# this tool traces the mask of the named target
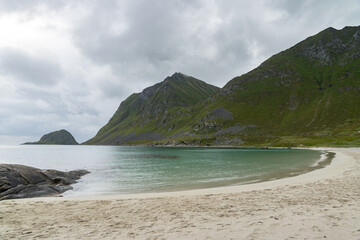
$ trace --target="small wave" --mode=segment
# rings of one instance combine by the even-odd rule
[[[328,153],[324,151],[324,152],[321,153],[320,159],[315,162],[315,163],[310,166],[312,167],[318,167],[320,164],[328,159]]]
[[[225,181],[229,181],[234,180],[239,178],[237,177],[227,177],[225,178],[215,178],[202,180],[198,180],[197,182],[202,183],[207,183],[216,182]]]
[[[128,156],[128,158],[140,159],[138,158],[151,159],[178,159],[179,157],[180,156],[173,155],[157,154],[134,154],[136,155]]]
[[[259,179],[255,180],[251,180],[243,182],[230,185],[230,186],[234,186],[243,185],[257,183],[264,181],[265,180]]]

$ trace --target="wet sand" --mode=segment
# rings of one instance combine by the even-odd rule
[[[0,239],[356,239],[360,239],[360,148],[341,149],[327,149],[337,154],[329,166],[298,176],[253,184],[237,186],[176,192],[126,195],[49,198],[10,200],[0,202]]]

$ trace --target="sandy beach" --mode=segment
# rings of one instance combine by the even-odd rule
[[[106,196],[37,198],[33,199],[10,200],[0,201],[0,239],[337,239],[360,239],[360,148],[330,148],[326,150],[337,153],[330,166],[298,176],[254,184],[179,192]]]

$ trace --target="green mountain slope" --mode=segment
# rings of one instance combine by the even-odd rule
[[[142,93],[133,95],[123,102],[111,120],[89,143],[102,144],[163,144],[228,145],[277,146],[322,145],[335,146],[360,145],[360,27],[346,27],[341,30],[329,28],[303,41],[291,48],[273,56],[252,71],[228,82],[225,87],[218,91],[207,91],[203,98],[192,101],[193,95],[179,94],[182,96],[175,97],[173,91],[152,91],[163,86],[165,81],[147,89]],[[188,88],[188,84],[178,84],[176,94]],[[147,101],[142,101],[140,95],[151,96]],[[142,136],[141,138],[125,138],[134,134]],[[122,139],[114,142],[113,139]]]
[[[183,110],[202,101],[217,92],[220,88],[207,84],[202,81],[180,73],[174,73],[171,77],[167,77],[164,81],[155,85],[145,89],[140,93],[133,94],[120,104],[119,108],[107,124],[99,131],[95,137],[86,142],[86,144],[120,144],[137,141],[148,140],[161,140],[171,135],[173,126],[168,124],[175,118],[178,117],[178,113],[188,114]]]
[[[232,112],[235,120],[224,122],[228,126],[237,124],[255,126],[250,134],[236,134],[237,137],[241,136],[243,140],[249,144],[288,145],[335,145],[360,144],[360,27],[347,27],[341,30],[329,28],[303,41],[291,48],[272,57],[252,71],[240,77],[235,78],[229,82],[215,98],[214,103],[208,106],[209,110],[220,105]]]

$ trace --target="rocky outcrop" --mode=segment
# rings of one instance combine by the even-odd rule
[[[233,120],[233,116],[231,112],[229,111],[228,111],[222,107],[220,107],[210,112],[210,115],[209,120],[217,119],[218,118],[226,120]]]
[[[58,195],[73,188],[69,185],[76,183],[80,177],[90,172],[84,170],[78,170],[65,172],[54,170],[43,170],[22,165],[12,164],[0,164],[0,200],[10,199],[54,196]]]
[[[78,144],[75,139],[71,134],[71,133],[63,129],[61,130],[52,132],[43,136],[39,141],[35,142],[29,142],[24,144],[46,144],[65,145],[78,145]]]

